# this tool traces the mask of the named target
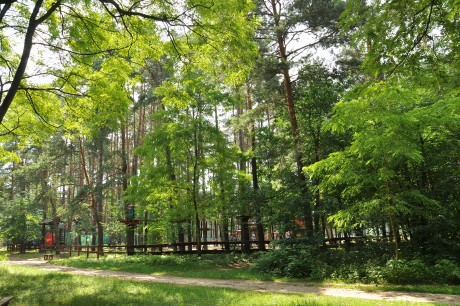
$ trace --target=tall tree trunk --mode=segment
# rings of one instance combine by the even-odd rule
[[[170,141],[168,137],[168,142],[165,147],[165,151],[166,163],[168,174],[168,178],[172,185],[174,185],[176,181],[176,177],[173,165],[171,153],[171,149],[169,141]],[[180,251],[184,251],[186,247],[182,244],[185,243],[185,238],[183,226],[182,221],[184,220],[178,220],[176,219],[174,223],[175,229],[177,233],[178,242],[181,244],[180,247]],[[170,205],[169,206],[170,210],[173,210],[173,199],[170,195],[169,200]],[[164,112],[166,110],[163,104],[161,106]],[[176,246],[174,246],[174,251],[176,251]]]
[[[82,171],[87,185],[91,191],[90,192],[90,206],[94,223],[99,233],[99,226],[102,226],[101,222],[100,222],[96,199],[95,194],[93,189],[94,185],[92,181],[89,177],[86,167],[86,159],[84,150],[83,146],[83,142],[82,138],[79,138],[80,153],[82,165]],[[93,240],[92,244],[95,245],[94,239],[95,237],[93,234]]]
[[[395,259],[399,259],[399,245],[400,241],[399,232],[399,228],[396,224],[393,214],[391,212],[388,214],[389,218],[391,232],[393,233],[393,239],[395,246]],[[386,195],[387,205],[390,206],[391,204],[391,198],[389,185],[389,181],[387,179],[386,181],[386,187],[385,185],[386,191]]]
[[[105,136],[107,132],[106,128],[102,128],[99,132],[98,147],[98,166],[96,180],[95,193],[97,212],[97,235],[98,239],[97,243],[98,247],[98,252],[103,255],[103,240],[104,236],[103,217],[103,188],[104,190],[103,184],[104,168],[103,170],[104,162],[105,140]]]
[[[126,124],[121,127],[121,141],[122,173],[122,194],[126,191],[128,187],[128,175],[129,177],[128,169],[127,146],[127,141]],[[134,244],[135,232],[133,224],[127,224],[126,231],[126,239],[127,255],[135,255],[134,248]],[[129,220],[129,204],[125,202],[124,206],[125,220]]]
[[[242,252],[246,253],[250,253],[250,244],[249,221],[250,215],[249,208],[246,201],[242,200],[243,206],[241,209],[240,221],[241,231],[241,244]],[[245,137],[243,129],[239,127],[238,132],[238,137],[239,147],[242,153],[246,152],[246,147],[244,143],[244,137]],[[244,198],[247,191],[246,182],[243,178],[240,182],[239,191],[240,195]],[[243,153],[239,162],[239,169],[242,173],[246,174],[246,159]],[[243,112],[242,106],[237,107],[237,113],[238,117],[242,116]]]
[[[228,218],[224,216],[222,219],[222,226],[221,238],[224,244],[224,250],[228,252],[231,250],[230,241],[229,229],[229,225]]]
[[[288,63],[288,57],[286,49],[285,37],[283,32],[276,29],[281,28],[281,16],[278,11],[277,2],[276,0],[271,0],[272,11],[277,39],[279,57],[281,60],[283,65],[282,72],[284,80],[285,92],[285,99],[288,110],[291,129],[291,133],[293,138],[293,145],[297,169],[297,176],[298,182],[301,192],[301,201],[303,201],[305,230],[306,236],[313,236],[313,231],[312,210],[308,199],[307,180],[303,171],[303,157],[299,135],[293,93],[293,88]]]
[[[260,251],[265,251],[265,240],[264,227],[262,221],[262,215],[261,208],[262,202],[259,195],[260,190],[259,189],[257,158],[255,154],[256,150],[255,124],[256,123],[252,119],[251,126],[251,145],[253,153],[251,160],[252,181],[253,185],[254,195],[255,197],[254,202],[255,218],[257,231],[258,249]],[[251,85],[249,82],[247,85],[247,107],[249,111],[252,110],[252,90]]]
[[[220,215],[221,220],[220,231],[220,240],[224,243],[224,247],[225,251],[230,251],[230,243],[229,228],[228,215],[226,205],[226,200],[224,183],[224,179],[222,173],[217,173],[218,177],[220,193],[219,195],[222,205]],[[215,105],[214,110],[214,114],[215,126],[216,130],[219,130],[219,125],[218,112],[217,105]]]
[[[321,196],[319,188],[315,191],[315,212],[313,216],[314,222],[314,229],[316,233],[320,233],[320,220],[321,200]],[[319,132],[316,132],[314,138],[315,162],[319,162],[321,158],[320,157],[320,147]],[[316,186],[319,186],[320,182],[319,179],[315,179],[312,183]],[[323,236],[325,231],[325,226],[323,223],[323,231],[322,229]]]
[[[195,216],[196,237],[197,247],[197,254],[201,257],[201,230],[199,213],[198,206],[198,186],[199,175],[198,162],[199,157],[198,130],[198,125],[195,121],[194,128],[193,136],[194,146],[193,174],[192,181],[192,197]]]

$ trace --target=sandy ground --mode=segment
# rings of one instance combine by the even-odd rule
[[[39,259],[26,259],[10,258],[9,264],[24,265],[37,268],[48,271],[62,272],[81,275],[101,277],[115,277],[119,278],[139,281],[168,283],[178,285],[218,287],[223,288],[230,288],[244,290],[253,290],[261,292],[284,293],[313,294],[352,298],[358,298],[370,300],[382,300],[395,301],[414,302],[439,303],[447,305],[460,305],[460,296],[454,295],[417,293],[411,292],[371,291],[365,290],[336,288],[330,287],[319,287],[311,286],[311,284],[299,282],[282,282],[260,281],[238,280],[225,280],[209,279],[177,277],[162,275],[154,275],[116,271],[75,268],[54,265]]]

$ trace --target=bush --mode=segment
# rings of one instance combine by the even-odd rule
[[[274,251],[262,254],[253,267],[253,268],[260,272],[279,276],[296,278],[319,277],[324,274],[328,267],[324,263],[319,260],[320,251],[319,244],[313,239],[287,239],[275,242]]]
[[[411,261],[405,260],[389,260],[386,265],[382,270],[383,278],[386,282],[396,284],[414,284],[431,283],[433,279],[429,269],[421,260],[416,259]]]
[[[349,251],[339,250],[321,250],[318,244],[313,241],[293,239],[285,239],[290,240],[277,243],[273,251],[260,255],[253,268],[260,272],[282,277],[320,279],[330,279],[343,282],[358,283],[425,284],[460,284],[460,268],[455,261],[443,259],[433,263],[427,262],[419,258],[410,260],[406,259],[395,260],[391,259],[392,245],[373,243],[353,248]]]
[[[456,265],[453,261],[447,260],[443,259],[445,260],[439,260],[434,266],[433,268],[434,280],[435,278],[437,283],[454,284],[460,284],[460,267]]]
[[[434,283],[441,284],[460,284],[460,269],[454,262],[447,260],[439,260],[434,266],[430,266],[418,259],[413,260],[390,260],[382,270],[383,278],[387,283],[402,284],[430,284]]]

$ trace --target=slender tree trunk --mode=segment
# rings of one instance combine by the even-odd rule
[[[11,188],[9,196],[9,198],[12,202],[14,200],[15,190],[15,175],[16,163],[14,162],[12,163],[11,176]],[[44,206],[44,210],[46,211],[46,209]]]
[[[222,203],[224,203],[223,207],[222,216],[222,231],[221,233],[222,239],[224,243],[224,247],[226,251],[230,251],[230,245],[229,240],[230,242],[229,228],[229,224],[228,219],[227,210],[225,206],[225,192],[222,181],[221,184],[221,191]]]
[[[313,216],[314,222],[314,228],[316,233],[320,233],[320,220],[321,200],[321,196],[319,188],[315,191],[315,212]],[[319,162],[320,160],[320,150],[319,131],[315,136],[314,142],[315,158],[315,162]],[[317,178],[313,182],[314,186],[319,186],[320,182]],[[324,234],[324,229],[323,231],[323,236]]]
[[[258,249],[260,251],[265,251],[265,242],[264,227],[262,221],[262,214],[261,210],[262,200],[259,195],[260,190],[259,189],[257,158],[255,153],[257,148],[256,148],[255,125],[254,120],[252,120],[251,125],[251,145],[253,153],[251,160],[252,181],[255,198],[254,200],[255,212],[256,227],[257,231]],[[252,91],[251,84],[247,83],[247,104],[248,110],[252,110]]]
[[[395,246],[395,259],[399,259],[399,244],[400,240],[399,235],[399,228],[396,226],[393,214],[389,212],[388,216],[389,216],[390,227],[393,234],[393,239]],[[386,180],[386,191],[387,205],[390,206],[391,204],[391,198],[390,193],[389,182],[390,181]]]
[[[148,224],[148,217],[149,215],[147,211],[145,211],[144,214],[144,224],[143,241],[144,245],[147,245],[148,243],[148,235],[149,231]],[[147,252],[147,247],[145,247],[144,250],[144,252]]]
[[[228,218],[224,217],[222,220],[222,222],[221,229],[222,227],[221,234],[221,238],[223,242],[224,246],[224,250],[228,252],[231,250],[230,243],[230,237],[228,228],[229,226]]]
[[[127,146],[127,140],[126,125],[123,125],[121,129],[121,146],[122,168],[122,194],[126,191],[128,187],[128,175],[129,177],[128,169]],[[126,239],[127,255],[135,255],[134,246],[134,242],[135,232],[133,224],[128,224],[126,230]],[[129,204],[125,202],[124,206],[125,220],[129,220]]]
[[[192,180],[192,194],[193,204],[195,215],[196,238],[197,246],[197,254],[201,257],[201,230],[199,213],[198,206],[198,184],[199,176],[198,161],[199,157],[198,136],[198,128],[197,123],[195,123],[193,135],[194,145],[193,175]]]
[[[82,165],[82,169],[87,186],[91,189],[90,196],[90,206],[92,213],[93,221],[99,233],[99,226],[102,226],[101,221],[100,223],[99,215],[97,207],[97,203],[93,189],[94,186],[92,180],[90,180],[88,173],[86,169],[86,161],[85,154],[83,146],[83,142],[82,138],[79,139],[80,153]],[[93,234],[93,240],[92,244],[95,245],[95,237]]]
[[[98,217],[97,218],[97,235],[98,239],[97,243],[98,247],[98,251],[102,256],[103,252],[103,240],[104,236],[103,217],[103,184],[104,168],[103,170],[104,161],[105,141],[106,129],[104,128],[99,131],[98,148],[98,166],[96,180],[96,204]]]
[[[228,215],[226,205],[226,194],[224,184],[224,179],[221,173],[217,173],[218,177],[220,193],[219,196],[222,204],[221,211],[221,215],[220,236],[221,241],[223,242],[225,251],[230,251],[230,245],[229,228]],[[216,104],[214,108],[214,112],[215,126],[216,130],[219,130],[219,125],[217,105]]]
[[[184,252],[185,250],[185,232],[184,227],[182,223],[178,223],[177,226],[178,237],[178,241],[180,245],[179,246],[179,251]]]
[[[168,171],[168,178],[172,185],[174,186],[174,185],[176,181],[176,177],[174,169],[172,160],[170,144],[169,145],[169,140],[168,138],[168,143],[166,144],[165,149],[166,164]],[[176,230],[178,235],[177,234],[178,242],[181,244],[180,249],[182,251],[184,250],[184,246],[183,244],[185,241],[185,237],[182,222],[182,220],[177,220],[177,218],[174,222],[173,226],[175,227],[174,230]],[[171,195],[169,198],[169,206],[170,210],[173,210],[173,198]],[[162,109],[165,110],[165,108],[162,104]],[[174,246],[174,251],[176,251],[176,246]]]
[[[249,228],[250,208],[245,200],[242,200],[243,206],[241,209],[240,221],[241,231],[241,246],[242,252],[246,253],[250,253],[250,239]],[[238,141],[241,152],[246,152],[246,147],[244,143],[244,137],[245,137],[243,129],[239,127],[238,132]],[[244,179],[240,181],[239,192],[243,199],[248,191],[246,187],[246,182]],[[246,166],[246,159],[243,153],[242,155],[239,164],[239,169],[242,173],[246,174],[247,169]],[[242,116],[243,112],[243,108],[239,106],[237,109],[237,113],[238,117]]]
[[[293,144],[297,169],[297,177],[301,193],[301,200],[303,201],[305,230],[307,236],[312,236],[313,234],[312,209],[308,200],[307,180],[303,171],[303,157],[299,135],[293,93],[293,88],[288,65],[288,58],[285,41],[284,33],[276,29],[281,28],[281,16],[278,11],[277,2],[276,0],[270,0],[271,2],[272,10],[277,38],[279,56],[283,65],[282,72],[284,80],[285,92],[285,99],[288,110],[291,129],[291,133],[293,138]]]

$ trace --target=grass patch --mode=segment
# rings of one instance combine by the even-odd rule
[[[133,272],[159,275],[164,274],[175,276],[199,278],[228,279],[269,280],[274,280],[273,276],[255,271],[251,269],[252,258],[244,255],[222,255],[204,255],[200,257],[187,255],[179,255],[147,256],[143,255],[137,256],[115,255],[110,255],[102,257],[98,260],[92,258],[88,259],[84,256],[61,259],[53,261],[56,264],[75,267]]]
[[[0,263],[0,296],[11,295],[16,296],[10,305],[142,305],[276,305],[401,305],[408,305],[404,302],[372,301],[348,298],[342,298],[312,295],[292,294],[275,294],[217,288],[187,286],[122,280],[114,278],[92,277],[45,271],[33,268],[12,266]],[[410,305],[436,305],[434,304],[418,303]]]
[[[341,283],[334,280],[326,280],[322,282],[318,281],[314,282],[309,279],[298,280],[300,279],[275,278],[275,276],[261,273],[251,268],[254,258],[246,255],[232,254],[224,255],[220,254],[204,255],[202,257],[187,255],[141,256],[111,255],[105,256],[98,260],[95,258],[86,259],[86,256],[76,257],[72,257],[68,259],[59,259],[51,261],[55,264],[74,267],[104,270],[122,271],[158,275],[168,275],[186,277],[220,279],[235,279],[285,281],[309,281],[309,285],[318,287],[323,286],[330,286],[373,291],[377,290],[398,291],[430,293],[451,294],[460,295],[460,286],[456,285],[391,285],[385,284],[376,285]],[[34,253],[29,254],[13,255],[25,259],[36,257],[42,258],[42,254]],[[0,258],[6,256],[6,252],[0,253]]]
[[[159,275],[168,275],[184,277],[222,279],[235,279],[283,281],[303,281],[299,279],[277,278],[272,275],[261,273],[251,268],[254,258],[243,255],[217,255],[205,255],[201,257],[186,255],[142,256],[111,255],[103,257],[99,260],[85,257],[74,257],[67,259],[52,261],[56,264],[75,267],[105,270],[123,271]],[[343,284],[333,280],[322,282],[318,281],[314,282],[309,279],[302,279],[310,282],[311,286],[332,286],[368,290],[377,290],[400,291],[430,293],[452,294],[460,295],[460,286],[456,285],[387,285]]]

